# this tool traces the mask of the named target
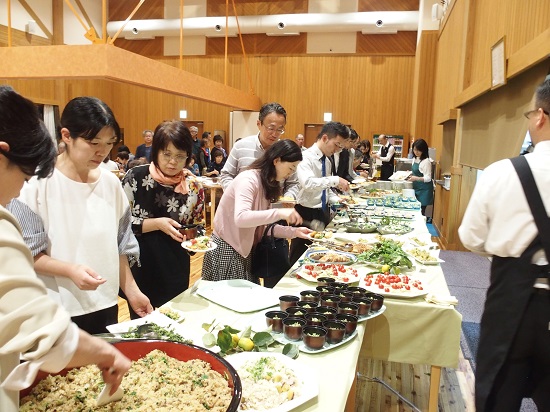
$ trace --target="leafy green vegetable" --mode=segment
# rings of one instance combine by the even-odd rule
[[[390,239],[379,237],[379,241],[369,250],[358,255],[357,259],[361,262],[378,264],[383,265],[388,265],[391,267],[405,266],[410,269],[413,266],[411,261],[401,247],[401,243]]]

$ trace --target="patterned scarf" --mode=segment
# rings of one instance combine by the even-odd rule
[[[162,171],[152,162],[151,162],[149,167],[149,171],[154,180],[161,184],[166,185],[174,186],[174,191],[185,195],[189,193],[189,188],[183,171],[174,176],[169,177],[164,175]]]

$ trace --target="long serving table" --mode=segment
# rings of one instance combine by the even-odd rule
[[[354,411],[356,375],[356,367],[360,353],[374,359],[413,364],[426,364],[432,366],[430,392],[429,411],[436,411],[441,367],[456,367],[458,363],[461,322],[461,315],[451,306],[441,306],[426,302],[422,297],[410,299],[385,299],[386,311],[377,317],[358,324],[356,338],[336,348],[317,354],[300,353],[297,362],[314,371],[320,378],[319,396],[298,407],[295,411]],[[215,320],[222,325],[230,325],[238,329],[248,327],[258,317],[260,312],[248,313],[238,313],[203,298],[188,290],[166,304],[185,313],[184,326],[199,331],[203,323],[209,323]],[[425,266],[419,265],[416,273],[433,294],[447,296],[449,292],[440,266]],[[315,284],[291,276],[292,272],[298,267],[299,261],[274,288],[282,294],[299,295],[300,291],[314,288]],[[415,230],[407,236],[430,238],[423,217],[418,213],[413,224]],[[346,236],[368,237],[373,235],[346,234]],[[209,282],[199,280],[201,287]]]

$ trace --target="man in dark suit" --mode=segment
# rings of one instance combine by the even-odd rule
[[[345,147],[338,153],[336,153],[332,156],[331,161],[333,165],[334,175],[341,177],[350,182],[362,176],[366,178],[369,176],[365,173],[360,175],[355,172],[353,168],[353,162],[355,155],[355,147],[359,138],[359,136],[353,128],[349,128],[350,134],[350,139],[346,140]]]

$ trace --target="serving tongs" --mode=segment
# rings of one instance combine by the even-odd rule
[[[108,333],[104,333],[94,334],[93,336],[101,338],[106,340],[110,342],[117,341],[125,340],[146,339],[154,339],[158,338],[157,333],[153,330],[153,326],[149,322],[138,326],[135,332],[126,332]],[[138,337],[124,337],[129,333],[135,333]]]
[[[352,242],[338,243],[337,243],[329,241],[324,241],[326,242],[314,242],[309,246],[312,247],[318,247],[333,249],[345,252],[349,252],[352,247],[348,247],[346,246]]]

